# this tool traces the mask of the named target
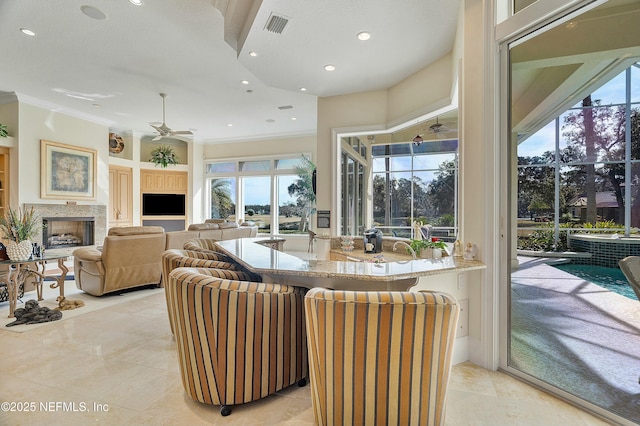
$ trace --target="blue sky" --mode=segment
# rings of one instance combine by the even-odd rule
[[[546,151],[553,151],[555,148],[555,126],[553,120],[518,146],[518,156],[533,156],[540,155]],[[619,104],[625,102],[625,83],[626,81],[625,72],[623,72],[595,91],[592,95],[592,99],[597,100],[601,100],[601,105]],[[631,78],[631,102],[640,102],[640,70],[636,67],[632,67]],[[562,119],[560,124],[562,127]]]
[[[251,177],[245,178],[244,194],[245,204],[251,204],[268,205],[271,203],[270,198],[271,185],[269,176],[262,176],[260,177]],[[278,198],[281,205],[290,201],[295,203],[295,197],[289,196],[287,188],[293,182],[297,179],[297,176],[279,176],[280,184],[278,190]]]

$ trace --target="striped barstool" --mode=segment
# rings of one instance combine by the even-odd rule
[[[444,293],[432,292],[375,292],[335,291],[315,287],[306,294],[305,301],[312,403],[316,425],[384,424],[391,425],[444,425],[445,400],[452,360],[453,346],[460,307],[454,298]]]
[[[212,269],[177,268],[173,270],[167,283],[170,304],[169,311],[173,320],[183,386],[188,395],[199,402],[220,406],[223,417],[230,414],[232,405],[247,403],[273,394],[293,384],[305,385],[308,372],[303,300],[306,289],[285,285],[232,280],[215,277]]]
[[[171,271],[179,267],[209,268],[215,270],[214,274],[221,278],[253,281],[261,279],[256,275],[237,270],[236,265],[228,262],[217,260],[219,257],[214,253],[210,253],[184,250],[170,249],[162,253],[162,284],[165,288],[165,294],[167,301],[167,308],[170,309],[169,295],[166,288],[167,283]],[[174,331],[173,323],[169,314],[169,321],[172,334]]]

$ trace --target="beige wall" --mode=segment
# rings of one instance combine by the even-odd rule
[[[337,161],[334,157],[335,151],[335,144],[333,132],[335,128],[355,127],[370,128],[378,126],[386,122],[387,114],[387,91],[376,91],[340,96],[318,98],[317,141],[317,205],[318,210],[333,210],[334,199],[340,199],[339,194],[333,194],[333,188],[337,174],[337,170],[334,166]],[[331,221],[332,227],[336,227],[336,221],[333,217]]]
[[[203,146],[203,154],[205,159],[218,159],[235,158],[253,156],[270,156],[282,154],[294,154],[311,153],[313,162],[315,162],[316,146],[316,136],[302,136],[282,138],[276,138],[260,140],[237,141],[226,143],[207,144]]]
[[[0,124],[4,124],[7,125],[8,135],[15,137],[18,129],[18,105],[17,101],[13,95],[5,95],[0,102],[8,102],[6,103],[0,103]]]
[[[77,202],[81,204],[108,204],[108,127],[36,106],[20,102],[18,108],[19,119],[18,130],[19,137],[16,144],[19,168],[18,173],[19,195],[18,204],[29,203],[58,204],[66,200],[49,200],[40,198],[40,140],[47,140],[70,145],[95,149],[97,153],[97,197],[95,201]]]
[[[388,97],[387,101],[388,115],[386,122],[391,126],[401,124],[440,107],[449,105],[453,102],[457,104],[457,100],[452,99],[455,83],[457,79],[455,74],[456,70],[454,56],[450,53],[402,81],[388,89]]]

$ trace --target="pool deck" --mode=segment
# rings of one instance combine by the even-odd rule
[[[615,293],[549,265],[560,259],[518,256],[520,267],[511,274],[511,324],[512,330],[511,353],[511,365],[544,381],[640,424],[640,302]]]

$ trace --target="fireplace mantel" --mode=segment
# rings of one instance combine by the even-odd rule
[[[29,204],[25,203],[24,208],[29,210],[32,206],[38,219],[37,227],[42,228],[42,217],[95,217],[95,238],[94,243],[101,246],[106,235],[107,226],[106,205],[54,204]],[[66,255],[71,253],[75,248],[69,248],[51,249],[52,252],[64,251]],[[42,231],[31,240],[35,243],[42,245]]]

